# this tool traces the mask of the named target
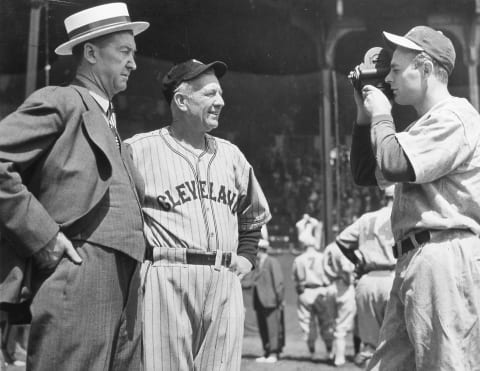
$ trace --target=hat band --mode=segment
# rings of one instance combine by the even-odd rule
[[[70,40],[75,37],[101,27],[118,23],[130,22],[130,16],[118,16],[87,24],[83,26],[77,28],[69,32],[68,36]]]

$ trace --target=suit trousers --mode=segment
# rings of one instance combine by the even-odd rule
[[[281,307],[264,307],[261,303],[256,288],[253,292],[254,298],[254,308],[256,313],[259,331],[264,351],[266,356],[274,353],[279,354],[281,353],[284,345],[284,326],[282,322],[282,318]]]
[[[141,319],[139,293],[140,295],[140,263],[121,252],[83,242],[73,243],[83,261],[79,266],[65,257],[40,287],[31,305],[32,319],[28,349],[27,370],[43,371],[82,370],[98,371],[103,370],[141,370]]]

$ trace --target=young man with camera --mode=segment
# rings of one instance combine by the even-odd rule
[[[425,26],[418,26],[411,29],[404,37],[384,32],[385,40],[394,50],[391,62],[391,69],[385,80],[391,87],[396,104],[413,106],[419,117],[403,132],[397,133],[391,112],[392,104],[380,90],[370,85],[364,86],[360,94],[356,90],[357,121],[354,126],[351,153],[352,171],[356,184],[368,186],[396,183],[395,198],[391,220],[395,242],[394,255],[398,258],[393,286],[380,335],[380,342],[368,367],[369,370],[472,370],[480,364],[480,324],[478,320],[480,313],[480,220],[480,116],[466,99],[451,96],[448,89],[448,78],[455,64],[455,52],[452,42],[440,32]]]

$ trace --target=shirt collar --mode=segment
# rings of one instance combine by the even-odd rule
[[[89,89],[89,94],[93,97],[98,104],[99,104],[105,114],[107,112],[110,104],[109,100],[90,90]]]

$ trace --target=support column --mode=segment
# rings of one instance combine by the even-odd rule
[[[470,101],[474,107],[478,110],[479,110],[479,99],[478,78],[478,59],[468,64],[469,91],[470,99]]]
[[[30,20],[29,31],[27,58],[26,84],[25,87],[25,96],[28,96],[36,89],[37,73],[38,51],[39,43],[40,23],[41,11],[46,0],[31,0]]]
[[[331,75],[334,64],[335,47],[338,40],[348,33],[353,32],[363,31],[365,28],[363,21],[358,19],[344,18],[328,22],[322,18],[302,13],[300,14],[292,14],[291,19],[292,24],[303,30],[309,36],[316,48],[319,71],[320,100],[319,101],[319,133],[322,138],[321,142],[322,146],[321,150],[323,159],[322,169],[323,175],[324,195],[323,193],[324,208],[322,211],[322,216],[325,229],[325,241],[328,245],[334,238],[332,229],[333,221],[334,194],[333,189],[333,170],[330,161],[330,154],[332,147],[332,111],[331,107],[332,101],[332,86]],[[342,211],[337,210],[337,213]]]
[[[468,40],[468,57],[467,61],[468,65],[468,69],[469,91],[470,101],[475,108],[479,110],[480,101],[479,100],[478,72],[479,58],[479,49],[478,44],[480,41],[480,30],[479,17],[477,14],[470,26],[470,36]]]
[[[332,118],[331,107],[332,96],[331,91],[331,70],[328,66],[324,66],[321,72],[322,92],[321,103],[319,111],[323,113],[320,118],[319,125],[320,134],[323,134],[323,149],[324,171],[324,208],[323,212],[324,216],[325,240],[326,243],[330,242],[333,236],[331,236],[332,226],[333,194],[333,186],[332,167],[330,163],[330,157],[332,136],[331,131]]]

